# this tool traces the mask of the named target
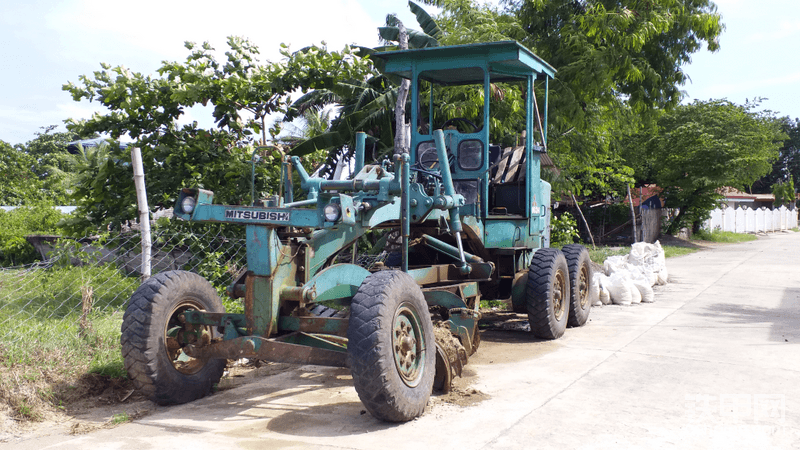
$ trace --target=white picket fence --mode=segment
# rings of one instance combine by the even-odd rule
[[[704,228],[711,231],[718,230],[739,233],[773,232],[787,230],[798,227],[798,210],[782,207],[774,209],[768,209],[764,207],[753,209],[746,207],[730,208],[732,207],[718,208],[712,211],[709,219],[705,221]]]

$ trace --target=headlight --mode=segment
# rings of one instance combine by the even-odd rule
[[[186,197],[182,200],[181,205],[182,211],[186,214],[191,214],[193,211],[195,207],[196,203],[196,201],[194,197]]]
[[[325,220],[328,222],[335,222],[339,219],[340,215],[340,209],[339,205],[335,204],[329,204],[325,206],[324,211]]]

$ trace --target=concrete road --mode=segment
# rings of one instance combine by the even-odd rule
[[[587,326],[570,330],[556,342],[537,342],[519,333],[486,332],[479,356],[469,364],[471,387],[489,398],[466,408],[433,398],[428,412],[421,418],[402,425],[383,424],[364,412],[346,370],[304,366],[273,375],[186,405],[160,409],[132,423],[79,436],[58,433],[1,445],[21,449],[113,449],[328,448],[332,449],[437,448],[445,449],[698,448],[800,448],[800,233],[778,233],[750,243],[723,246],[667,261],[672,283],[657,290],[656,303],[594,308]]]

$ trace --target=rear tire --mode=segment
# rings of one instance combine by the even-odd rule
[[[591,309],[590,292],[593,273],[591,262],[588,250],[583,246],[579,244],[571,244],[563,247],[562,250],[566,258],[569,270],[570,290],[570,309],[568,323],[568,327],[578,327],[582,326],[587,322]]]
[[[562,336],[566,328],[569,314],[569,273],[566,259],[560,250],[552,248],[543,248],[535,251],[529,271],[526,288],[526,303],[531,331],[534,336],[544,339],[556,339]]]
[[[390,422],[403,422],[416,418],[423,413],[431,393],[436,366],[436,348],[432,324],[427,304],[418,285],[408,274],[394,270],[386,270],[371,274],[364,281],[353,298],[347,336],[351,370],[356,391],[368,411],[376,418]]]
[[[170,271],[157,274],[150,278],[138,288],[131,298],[124,315],[121,331],[121,345],[125,368],[136,389],[151,400],[161,405],[185,403],[206,396],[221,378],[227,361],[223,359],[204,360],[194,359],[183,353],[182,348],[189,344],[201,345],[210,341],[212,332],[211,327],[197,326],[194,331],[181,320],[180,315],[188,309],[213,312],[225,312],[216,291],[207,280],[196,274],[183,271]]]

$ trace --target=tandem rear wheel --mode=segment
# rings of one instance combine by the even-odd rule
[[[563,335],[567,327],[579,327],[586,323],[591,309],[590,290],[592,275],[591,263],[588,251],[580,244],[565,245],[563,250],[552,248],[541,248],[534,253],[527,277],[525,303],[532,334],[541,339],[557,339]]]

